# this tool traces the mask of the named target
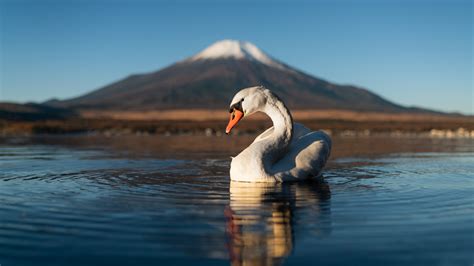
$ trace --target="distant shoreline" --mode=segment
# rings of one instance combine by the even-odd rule
[[[178,135],[182,134],[201,135],[223,135],[229,114],[222,110],[181,109],[179,110],[164,110],[144,112],[126,111],[79,111],[80,116],[66,119],[45,119],[34,121],[22,121],[0,120],[0,136],[10,136],[44,134],[93,134],[116,135]],[[366,135],[387,134],[399,136],[410,136],[414,134],[435,137],[465,137],[474,138],[474,116],[425,114],[360,112],[337,110],[296,110],[292,112],[295,122],[299,122],[314,130],[324,130],[334,135]],[[257,114],[241,121],[235,131],[236,134],[256,134],[271,126],[271,120],[262,114]]]
[[[474,116],[469,116],[457,114],[416,113],[404,112],[399,113],[364,111],[358,111],[331,109],[298,109],[290,111],[295,120],[326,120],[363,121],[406,121],[410,122],[419,121],[440,121],[461,122],[470,121],[474,124]],[[160,120],[179,121],[185,120],[192,121],[223,120],[227,120],[229,115],[226,110],[206,109],[166,109],[162,110],[138,111],[106,110],[82,110],[78,111],[81,117],[86,118],[102,118],[124,120],[131,120],[135,121],[139,120],[148,121]],[[256,114],[245,119],[258,120],[264,120],[269,119],[263,114]]]

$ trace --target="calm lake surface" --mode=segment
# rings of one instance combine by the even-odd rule
[[[253,136],[208,137],[204,136],[147,136],[111,137],[89,136],[49,137],[38,137],[0,139],[0,262],[2,266],[25,265],[242,265],[474,265],[474,139],[449,139],[370,137],[356,137],[334,138],[334,152],[324,174],[326,181],[293,184],[261,185],[229,182],[229,156],[236,154],[252,141]]]

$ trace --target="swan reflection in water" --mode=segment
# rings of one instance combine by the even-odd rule
[[[321,235],[328,235],[331,229],[329,200],[330,196],[329,186],[324,181],[313,181],[309,182],[272,184],[266,183],[247,183],[231,181],[230,186],[230,205],[225,209],[227,244],[231,265],[277,265],[282,263],[285,257],[291,254],[298,238],[308,234],[307,230],[311,230],[310,234]],[[306,226],[305,230],[301,231],[299,224]]]

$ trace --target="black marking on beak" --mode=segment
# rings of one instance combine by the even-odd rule
[[[236,103],[231,106],[230,105],[229,113],[231,113],[235,110],[233,109],[236,109],[242,112],[243,113],[242,105],[243,99],[242,100]]]

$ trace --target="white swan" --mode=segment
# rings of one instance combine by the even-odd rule
[[[228,135],[232,129],[244,116],[248,116],[256,112],[265,112],[271,119],[274,125],[265,131],[256,138],[253,143],[231,160],[230,177],[232,181],[253,182],[275,182],[298,181],[318,176],[328,160],[331,149],[331,139],[327,134],[321,131],[312,132],[307,128],[300,124],[293,122],[290,112],[281,100],[269,90],[261,86],[242,89],[234,97],[230,106],[230,120],[226,129]]]

